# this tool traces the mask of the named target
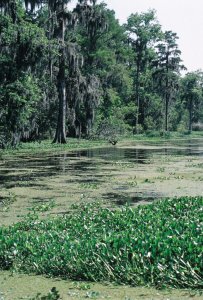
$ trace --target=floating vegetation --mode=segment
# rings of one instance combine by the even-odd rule
[[[181,197],[183,198],[168,199],[154,203],[150,205],[140,206],[134,209],[128,206],[113,211],[107,208],[103,208],[97,203],[80,206],[69,215],[46,220],[39,220],[35,212],[25,220],[9,227],[0,227],[0,269],[12,269],[29,273],[44,274],[51,276],[59,276],[75,280],[108,281],[130,284],[134,286],[141,285],[149,285],[159,287],[167,286],[189,288],[203,288],[202,271],[202,249],[203,239],[202,230],[203,216],[202,212],[203,202],[203,197]]]
[[[165,167],[158,167],[157,170],[157,172],[165,172]]]
[[[9,210],[10,205],[16,201],[16,195],[13,193],[9,191],[9,192],[2,190],[0,196],[0,210],[7,211]]]
[[[143,181],[143,183],[154,183],[154,181],[153,180],[149,178],[145,178]]]
[[[56,204],[54,199],[49,200],[48,202],[42,203],[38,205],[36,205],[30,208],[28,208],[28,210],[36,212],[45,212],[49,211],[55,207],[56,207]]]
[[[92,190],[97,189],[99,188],[99,184],[97,183],[92,182],[88,182],[86,183],[82,183],[80,184],[80,188],[89,189],[94,189]]]
[[[171,176],[159,176],[154,179],[162,181],[168,180],[172,179],[169,177]]]
[[[47,295],[41,295],[41,293],[38,293],[34,298],[30,298],[27,300],[56,300],[61,299],[59,292],[57,291],[55,287],[53,287]]]

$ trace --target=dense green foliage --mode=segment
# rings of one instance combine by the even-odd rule
[[[124,207],[118,210],[103,208],[96,204],[89,204],[78,207],[73,207],[73,211],[66,216],[53,219],[41,220],[34,214],[30,215],[27,219],[8,228],[4,227],[0,228],[0,269],[12,269],[39,274],[45,274],[51,276],[63,276],[68,278],[97,281],[107,280],[134,285],[151,285],[159,287],[168,286],[194,288],[203,288],[202,273],[203,269],[202,260],[202,247],[203,241],[202,228],[202,211],[203,197],[182,197],[182,198],[168,199],[160,201],[150,205],[140,206],[136,208]]]
[[[181,61],[181,52],[178,47],[178,35],[170,31],[163,32],[153,10],[141,14],[135,13],[129,17],[126,24],[120,25],[113,11],[108,9],[105,3],[97,4],[97,1],[77,1],[73,10],[69,10],[69,1],[24,1],[15,0],[11,1],[0,1],[0,147],[4,148],[9,145],[15,146],[20,141],[27,141],[50,137],[56,142],[66,143],[66,136],[76,137],[109,136],[126,131],[137,133],[154,130],[161,131],[179,130],[184,131],[201,128],[203,119],[203,77],[200,71],[187,74],[182,79],[180,71],[184,68]]]

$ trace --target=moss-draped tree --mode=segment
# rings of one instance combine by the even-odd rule
[[[157,59],[154,61],[155,69],[153,76],[158,86],[158,89],[164,101],[164,130],[168,132],[169,124],[168,120],[169,116],[169,111],[170,103],[175,97],[179,88],[179,81],[180,71],[186,68],[181,64],[182,61],[180,56],[181,52],[178,47],[177,41],[178,37],[177,34],[171,31],[165,31],[163,38],[157,46]]]
[[[85,27],[90,37],[94,38],[94,33],[99,27],[103,28],[104,25],[97,9],[96,8],[96,0],[79,0],[75,9],[71,12],[68,8],[68,4],[71,0],[48,0],[24,1],[24,3],[27,13],[36,15],[39,8],[47,6],[49,13],[47,17],[48,29],[48,38],[57,40],[58,47],[58,53],[57,74],[56,78],[58,94],[58,116],[55,136],[53,142],[66,143],[66,129],[67,111],[72,113],[72,117],[76,132],[80,131],[80,122],[79,118],[80,102],[85,101],[86,119],[86,132],[88,134],[91,127],[94,113],[94,107],[97,100],[98,79],[94,75],[89,74],[85,77],[82,77],[80,70],[82,66],[82,61],[79,57],[77,46],[74,42],[69,41],[66,34],[68,30],[72,30],[77,24],[79,24]],[[2,12],[11,16],[15,23],[17,16],[16,8],[17,6],[17,1],[13,0],[9,0],[5,1],[0,1],[0,7]],[[50,55],[50,73],[52,78],[53,63]]]
[[[161,33],[161,27],[158,22],[156,18],[154,10],[149,10],[148,12],[139,14],[138,13],[130,15],[125,26],[128,33],[128,37],[129,43],[133,52],[133,58],[134,80],[134,93],[135,103],[137,107],[136,120],[136,133],[140,132],[139,131],[139,125],[141,122],[143,126],[143,113],[141,109],[142,105],[143,99],[141,99],[141,88],[140,90],[141,84],[141,76],[146,70],[152,60],[154,53],[152,49],[155,43],[160,39]]]
[[[193,122],[198,122],[202,113],[203,101],[203,73],[199,71],[195,71],[197,72],[191,72],[186,74],[184,78],[182,78],[181,83],[181,99],[184,105],[184,106],[188,111],[189,116],[188,127],[188,131],[191,132],[192,130],[192,126]]]

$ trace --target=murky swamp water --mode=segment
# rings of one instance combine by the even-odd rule
[[[40,276],[17,274],[12,275],[8,272],[0,272],[0,299],[5,300],[29,300],[39,292],[43,295],[47,295],[49,290],[53,287],[56,287],[60,294],[62,300],[80,300],[91,299],[102,300],[106,299],[113,300],[188,300],[190,299],[199,300],[203,299],[200,292],[185,290],[170,289],[162,290],[157,290],[153,288],[139,287],[120,286],[108,283],[104,284],[85,282],[74,282],[57,279],[51,279]]]
[[[186,195],[190,196],[203,195],[203,139],[196,139],[192,140],[183,140],[158,143],[130,142],[124,144],[120,142],[117,146],[62,153],[13,156],[0,160],[0,224],[8,225],[21,219],[23,215],[27,214],[33,206],[54,201],[55,204],[50,213],[54,215],[66,213],[72,204],[88,201],[102,201],[109,206],[118,206],[127,203],[131,205],[135,205],[147,203],[165,197],[170,197]],[[14,199],[7,206],[2,204],[5,197]]]
[[[120,143],[115,147],[111,147],[62,153],[12,156],[0,160],[0,225],[8,225],[18,221],[31,210],[38,205],[54,203],[53,207],[47,212],[41,213],[54,216],[68,212],[72,204],[98,200],[110,207],[116,207],[128,203],[132,206],[151,202],[164,197],[185,196],[203,196],[203,139],[195,139],[190,141],[173,141],[162,143],[152,143],[136,142]],[[51,287],[56,286],[62,296],[62,299],[85,299],[89,298],[100,299],[114,299],[119,300],[134,299],[165,299],[203,299],[202,295],[194,294],[188,291],[159,291],[147,288],[134,288],[110,285],[88,284],[88,290],[86,283],[76,283],[60,280],[49,279],[39,276],[17,275],[11,276],[10,272],[0,272],[0,298],[5,300],[26,299],[26,295],[36,295],[38,291],[46,295]]]

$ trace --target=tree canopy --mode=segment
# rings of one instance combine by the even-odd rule
[[[83,137],[89,138],[102,135],[127,132],[138,133],[151,130],[164,131],[177,130],[181,128],[190,132],[195,124],[203,122],[203,94],[202,75],[201,71],[184,74],[180,73],[185,69],[182,63],[177,34],[170,31],[163,32],[154,10],[130,15],[126,24],[120,25],[113,10],[108,9],[105,3],[98,4],[96,0],[78,0],[73,9],[69,8],[70,0],[39,0],[33,1],[8,0],[0,2],[0,147],[11,145],[15,146],[21,141],[38,140],[44,138],[52,138],[54,142],[65,143],[69,136],[78,138]]]

